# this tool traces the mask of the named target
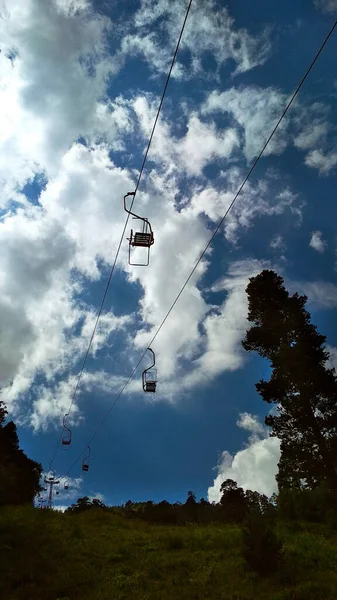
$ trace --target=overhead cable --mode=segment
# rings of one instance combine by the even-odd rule
[[[143,173],[145,165],[153,138],[157,123],[159,118],[163,103],[176,59],[183,34],[192,3],[193,0],[189,0],[185,15],[168,73],[159,104],[154,122],[138,177],[134,194],[131,204],[130,209],[131,210],[133,206]],[[67,414],[69,415],[80,385],[82,377],[99,321],[115,268],[130,216],[128,213],[125,223],[117,250],[114,261],[111,268],[94,326],[85,355],[82,364],[72,396],[70,405]],[[53,455],[51,461],[53,464],[62,439],[63,430],[62,430]]]
[[[241,192],[252,173],[255,169],[263,154],[300,90],[325,46],[332,34],[337,24],[336,20],[320,47],[311,63],[290,99],[273,129],[266,141],[257,157],[250,168],[247,174],[222,218],[214,230],[209,240],[172,304],[156,331],[129,377],[116,396],[113,402],[92,435],[89,441],[85,446],[89,446],[99,431],[109,415],[111,411],[132,379],[147,352],[147,348],[151,346],[161,330],[175,306],[197,268],[228,215]],[[67,472],[68,475],[80,459],[84,449],[75,460]]]

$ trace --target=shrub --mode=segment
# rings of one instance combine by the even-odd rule
[[[258,512],[252,512],[247,518],[244,524],[243,531],[243,557],[251,568],[260,575],[265,576],[270,575],[278,569],[280,561],[282,557],[282,544],[277,537],[271,525],[269,520]]]

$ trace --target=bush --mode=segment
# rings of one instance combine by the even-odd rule
[[[260,575],[265,576],[270,575],[278,569],[280,561],[282,557],[282,544],[277,537],[270,523],[270,520],[262,515],[258,512],[252,512],[245,521],[243,529],[243,557],[251,568]]]

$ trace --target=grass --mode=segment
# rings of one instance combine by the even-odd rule
[[[65,515],[51,511],[20,507],[0,509],[0,598],[6,600],[131,600],[270,600],[304,600],[311,599],[337,600],[337,536],[322,527],[303,524],[294,530],[284,525],[278,525],[278,532],[284,544],[285,560],[281,570],[268,579],[260,578],[248,568],[242,557],[241,528],[235,525],[217,524],[212,525],[162,526],[124,518],[111,512],[89,511],[75,515]]]

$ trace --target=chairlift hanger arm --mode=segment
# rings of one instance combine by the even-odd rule
[[[128,192],[124,197],[124,208],[127,213],[131,215],[136,219],[141,220],[148,225],[149,229],[151,234],[153,234],[152,228],[150,223],[147,219],[140,216],[128,209],[126,205],[126,198],[129,196],[135,196],[135,192]]]
[[[146,349],[149,350],[152,354],[153,362],[148,368],[143,371],[146,372],[154,367],[155,367],[155,355],[154,351],[150,348]]]

